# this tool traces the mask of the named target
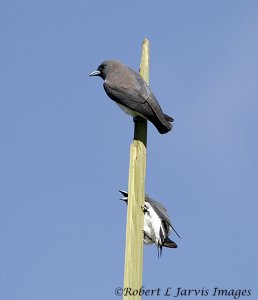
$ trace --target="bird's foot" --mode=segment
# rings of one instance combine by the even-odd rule
[[[147,212],[148,212],[148,211],[145,206],[141,206],[141,208],[144,214]]]

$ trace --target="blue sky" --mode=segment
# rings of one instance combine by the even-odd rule
[[[240,298],[257,299],[258,261],[257,257],[258,135],[258,59],[258,1],[200,1],[132,1],[126,3],[119,1],[2,1],[0,5],[0,62],[0,135],[1,141],[0,154],[0,238],[0,300],[55,300],[115,298],[114,290],[123,283],[126,206],[119,201],[118,189],[127,189],[129,149],[133,134],[133,122],[105,95],[101,79],[87,77],[105,59],[116,58],[135,69],[139,68],[142,41],[146,36],[150,41],[151,50],[150,71],[150,84],[164,111],[175,118],[174,129],[170,134],[162,135],[149,123],[148,135],[146,192],[166,206],[175,226],[183,238],[171,237],[179,244],[177,249],[164,249],[162,258],[158,260],[156,247],[144,247],[144,287],[165,289],[170,286],[174,292],[179,287],[187,289],[252,289],[252,296]],[[210,294],[204,299],[217,299]]]

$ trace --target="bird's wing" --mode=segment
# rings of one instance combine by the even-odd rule
[[[172,225],[168,215],[167,212],[166,208],[160,203],[159,202],[152,199],[147,195],[146,194],[145,201],[149,203],[151,203],[150,204],[161,219],[165,221],[168,225],[172,227]]]
[[[152,199],[147,195],[145,197],[145,201],[150,203],[154,210],[162,220],[168,224],[176,234],[179,238],[181,238],[179,234],[177,232],[172,225],[172,224],[168,215],[167,212],[166,208],[160,203],[159,202]]]
[[[120,104],[124,105],[132,109],[136,107],[139,104],[143,104],[149,96],[150,92],[148,87],[146,83],[141,76],[132,70],[126,67],[117,69],[109,75],[106,79],[104,83],[104,87],[109,97]]]
[[[109,97],[118,103],[138,112],[146,114],[152,116],[154,112],[161,121],[166,120],[159,104],[149,87],[140,74],[130,69],[131,68],[124,67],[114,71],[107,77],[104,83],[104,88]]]
[[[152,118],[153,114],[153,112],[163,124],[166,124],[168,120],[168,122],[173,122],[173,118],[163,113],[162,109],[154,94],[152,92],[150,88],[145,81],[141,76],[141,75],[136,72],[132,70],[131,70],[134,74],[135,80],[138,81],[141,86],[141,92],[144,96],[144,98],[146,102],[151,110],[150,118],[151,116]]]

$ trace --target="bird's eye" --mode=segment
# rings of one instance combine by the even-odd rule
[[[102,64],[100,67],[101,70],[104,70],[106,66],[106,64]]]

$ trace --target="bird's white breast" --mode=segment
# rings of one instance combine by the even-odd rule
[[[135,111],[134,111],[131,109],[121,104],[117,103],[118,106],[127,114],[133,117],[140,116],[144,118],[145,118],[143,115]]]
[[[148,237],[149,237],[156,243],[158,243],[159,239],[159,234],[161,226],[161,221],[157,214],[154,210],[149,204],[145,202],[146,207],[148,210],[149,211],[145,213],[144,220],[144,230]]]

